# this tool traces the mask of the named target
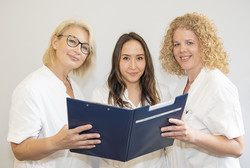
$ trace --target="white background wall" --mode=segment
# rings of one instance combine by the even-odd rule
[[[78,17],[82,18],[92,25],[96,36],[97,52],[96,67],[83,79],[77,79],[86,98],[90,98],[91,93],[93,88],[105,82],[111,65],[111,57],[114,46],[119,36],[125,32],[134,31],[141,35],[147,43],[150,49],[153,59],[155,65],[156,75],[159,81],[169,85],[171,91],[173,91],[175,84],[175,78],[161,71],[161,67],[158,60],[161,42],[166,28],[172,19],[188,12],[196,12],[204,14],[214,21],[218,28],[219,35],[224,42],[225,48],[231,57],[230,70],[229,77],[238,88],[239,91],[246,133],[245,139],[245,154],[239,159],[243,168],[249,167],[250,151],[250,147],[249,143],[250,119],[249,108],[246,107],[250,105],[250,69],[249,65],[250,59],[250,0],[188,0],[115,0],[107,0],[103,1],[91,0],[44,0],[40,1],[32,0],[0,0],[0,70],[1,74],[0,101],[0,121],[1,125],[0,134],[0,168],[9,168],[13,167],[13,155],[10,149],[9,144],[6,140],[8,128],[8,114],[10,106],[11,95],[16,85],[27,75],[42,65],[42,56],[48,44],[51,34],[60,22],[71,17]]]

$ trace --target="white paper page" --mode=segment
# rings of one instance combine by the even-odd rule
[[[174,104],[174,100],[176,99],[172,99],[172,100],[164,102],[151,106],[150,105],[149,111],[151,111],[159,108],[162,107],[169,105]]]

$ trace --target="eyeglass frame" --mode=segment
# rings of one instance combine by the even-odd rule
[[[61,36],[66,37],[67,37],[66,44],[67,42],[67,45],[73,48],[76,48],[80,43],[81,47],[80,49],[81,51],[84,55],[88,55],[91,51],[91,49],[93,48],[89,47],[89,43],[84,43],[80,42],[78,38],[73,35],[67,35],[61,34],[56,37],[63,37]],[[69,41],[68,43],[69,40],[69,37],[73,37],[79,42],[74,46],[69,45]],[[89,49],[88,53],[84,53],[82,50],[82,46],[84,45],[88,45]]]

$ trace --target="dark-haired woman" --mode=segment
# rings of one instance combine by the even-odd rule
[[[170,95],[167,86],[160,85],[156,82],[154,74],[154,69],[152,59],[147,45],[141,36],[133,32],[122,35],[117,42],[113,53],[112,60],[112,66],[111,71],[109,75],[107,83],[101,86],[97,87],[94,91],[92,95],[92,101],[108,104],[115,106],[126,108],[131,108],[131,109],[146,105],[154,105],[162,101],[166,101],[170,99]],[[123,162],[106,159],[101,159],[100,167],[124,167],[143,168],[147,167],[154,168],[168,167],[167,161],[165,157],[164,151],[163,149],[139,157],[134,159],[127,162]]]

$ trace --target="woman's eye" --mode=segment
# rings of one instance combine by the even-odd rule
[[[129,58],[127,57],[122,57],[123,60],[129,60]]]
[[[68,41],[72,44],[77,44],[76,40],[70,40]]]
[[[175,47],[181,45],[178,43],[174,43],[174,45]]]
[[[83,45],[82,48],[82,49],[87,51],[88,49],[89,48]]]
[[[190,41],[186,43],[189,45],[192,45],[194,43]]]
[[[143,57],[137,57],[138,60],[143,60]]]

